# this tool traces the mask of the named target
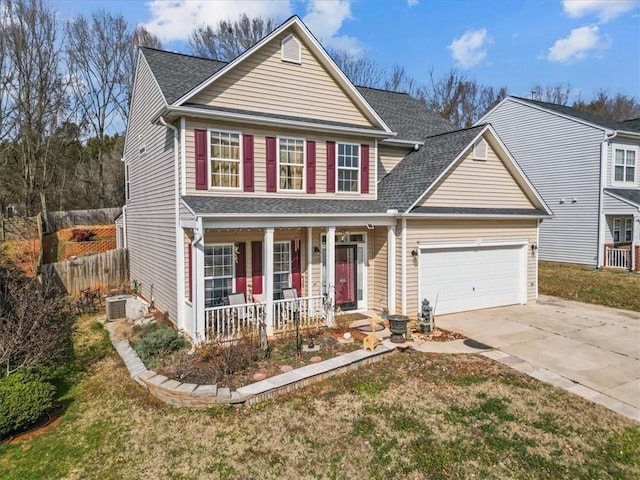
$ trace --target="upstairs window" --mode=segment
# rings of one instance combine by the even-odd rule
[[[231,293],[233,293],[234,261],[234,244],[220,244],[216,245],[205,245],[204,249],[205,269],[205,307],[207,308],[223,304],[225,298]]]
[[[360,191],[359,186],[359,176],[360,170],[359,166],[360,146],[356,144],[338,143],[337,146],[337,192],[352,192],[356,193]]]
[[[304,160],[305,156],[303,139],[289,138],[285,138],[279,137],[278,142],[279,146],[278,150],[279,174],[279,190],[304,191]]]
[[[619,183],[635,183],[636,155],[636,150],[616,147],[614,151],[614,182]]]
[[[241,185],[241,167],[240,134],[235,132],[214,131],[210,131],[210,177],[211,187],[216,188],[229,188],[238,189]]]

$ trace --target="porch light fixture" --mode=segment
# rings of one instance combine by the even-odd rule
[[[313,250],[313,251],[315,254],[319,254],[320,252],[320,248],[317,246],[315,246]]]
[[[413,257],[417,257],[418,255],[418,253],[416,249],[415,249],[411,251],[411,256]]]

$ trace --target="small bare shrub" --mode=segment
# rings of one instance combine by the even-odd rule
[[[97,234],[93,231],[88,229],[82,228],[72,228],[72,233],[70,238],[72,241],[81,242],[91,241]]]

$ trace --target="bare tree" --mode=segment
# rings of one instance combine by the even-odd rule
[[[531,98],[534,100],[557,104],[560,105],[567,105],[570,97],[571,89],[569,84],[565,85],[560,84],[543,86],[538,84],[532,86],[531,91]]]
[[[420,88],[416,81],[406,71],[405,67],[395,64],[390,73],[386,77],[384,83],[384,89],[399,92],[406,93],[414,97],[420,97]]]
[[[67,24],[67,43],[66,48],[68,68],[73,74],[72,86],[79,117],[82,121],[81,126],[87,129],[96,140],[98,145],[95,161],[97,172],[97,189],[99,193],[99,207],[106,207],[103,151],[105,136],[111,127],[120,130],[124,128],[124,119],[120,115],[123,110],[122,105],[127,102],[127,84],[129,80],[123,67],[130,52],[130,34],[126,20],[120,15],[113,15],[105,11],[95,11],[90,20],[81,15]]]
[[[68,108],[66,80],[59,68],[61,52],[61,42],[58,36],[60,30],[54,13],[46,7],[42,0],[6,0],[6,29],[5,33],[6,51],[12,74],[6,90],[6,100],[9,105],[9,114],[6,118],[8,132],[13,138],[8,144],[7,161],[19,174],[24,205],[28,214],[35,214],[38,210],[45,214],[47,209],[46,190],[54,180],[59,157],[54,150],[51,140]]]
[[[590,102],[586,102],[582,100],[577,100],[573,105],[574,108],[593,114],[605,119],[617,121],[621,121],[640,117],[640,103],[633,97],[619,93],[614,96],[609,94],[606,90],[599,90]]]
[[[355,56],[340,50],[329,50],[328,53],[339,68],[349,79],[355,85],[373,88],[385,88],[385,83],[386,69],[374,61],[366,57]]]
[[[251,19],[243,13],[237,21],[225,20],[221,21],[214,27],[207,25],[202,25],[194,29],[189,38],[187,44],[192,54],[202,57],[220,61],[230,61],[248,49],[277,28],[278,20],[271,18],[255,18]]]

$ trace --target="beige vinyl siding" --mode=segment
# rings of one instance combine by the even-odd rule
[[[126,226],[130,265],[130,278],[140,283],[142,295],[151,301],[151,288],[156,308],[167,313],[173,322],[177,321],[176,223],[175,204],[175,182],[173,142],[165,127],[152,124],[151,119],[165,103],[144,58],[140,56],[126,135],[124,156],[129,167],[130,189],[130,198],[127,202]],[[147,152],[140,156],[139,149],[144,143]]]
[[[279,130],[267,129],[246,125],[240,125],[188,120],[185,142],[186,146],[187,195],[200,194],[206,193],[195,189],[195,138],[194,129],[215,129],[240,132],[241,134],[254,136],[254,172],[255,192],[244,193],[240,190],[209,190],[211,194],[238,195],[249,195],[254,196],[258,193],[261,197],[272,196],[282,196],[302,198],[309,197],[305,192],[266,192],[266,137],[284,137],[288,136],[316,142],[316,194],[308,194],[316,198],[375,199],[375,170],[374,159],[375,151],[373,142],[356,137],[342,136],[329,136],[321,134],[296,130]],[[370,145],[369,194],[331,193],[326,193],[326,141],[330,141]],[[305,178],[306,176],[306,158],[305,160]]]
[[[379,310],[383,306],[388,306],[387,275],[388,270],[387,257],[387,227],[375,227],[372,236],[372,242],[374,250],[372,258],[373,270],[374,276],[373,285],[370,289],[373,293],[373,300],[369,304],[369,309],[374,310]]]
[[[418,314],[419,306],[419,287],[418,283],[419,267],[413,264],[410,251],[417,248],[421,242],[445,243],[462,243],[475,241],[479,239],[486,241],[493,239],[528,239],[528,244],[526,248],[527,262],[527,301],[534,301],[537,297],[537,256],[532,251],[531,246],[537,243],[537,220],[428,220],[409,220],[407,232],[407,280],[406,284],[407,300],[407,313],[411,318]],[[400,270],[399,261],[396,268]],[[429,299],[432,303],[436,299]]]
[[[503,162],[497,155],[491,146],[487,143],[487,160],[474,160],[472,148],[461,162],[426,199],[422,201],[421,206],[440,207],[517,208],[535,208],[520,187]]]
[[[287,31],[275,38],[191,99],[191,103],[201,104],[259,112],[325,120],[368,126],[372,124],[335,81],[330,73],[301,41],[302,59],[300,64],[282,61],[280,48],[281,40],[291,32]]]
[[[392,170],[411,150],[404,147],[395,147],[378,144],[378,179],[380,180]]]

